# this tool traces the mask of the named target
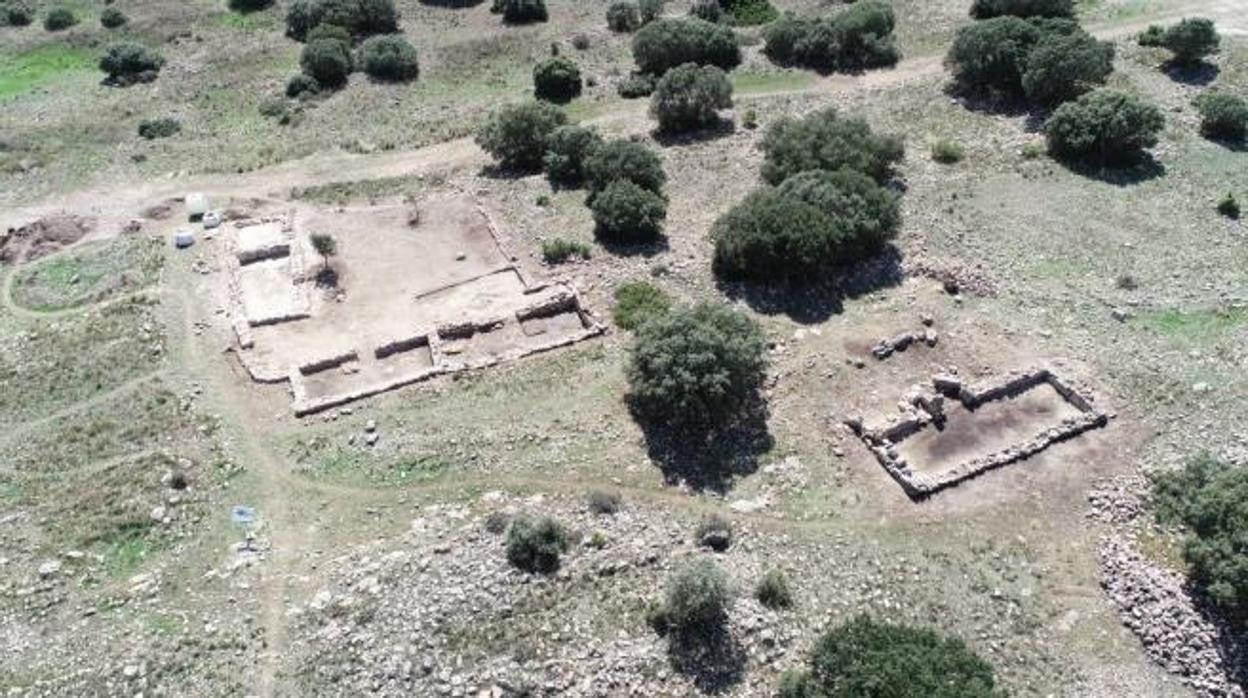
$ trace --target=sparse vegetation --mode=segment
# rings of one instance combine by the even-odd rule
[[[695,18],[678,18],[674,19],[660,19],[645,25],[635,36],[633,42],[633,56],[640,72],[660,77],[669,70],[687,63],[716,66],[724,70],[731,70],[741,62],[741,53],[731,29]]]
[[[352,58],[350,50],[343,42],[334,39],[320,38],[307,42],[300,55],[300,66],[303,72],[312,78],[322,87],[337,88],[345,84],[353,68]]]
[[[738,416],[760,388],[766,365],[763,334],[754,321],[737,311],[713,303],[701,303],[690,307],[676,308],[641,324],[638,328],[627,372],[632,406],[643,418],[684,425],[713,427],[729,422]]]
[[[1226,614],[1241,623],[1248,613],[1248,557],[1245,553],[1245,541],[1248,537],[1248,470],[1230,465],[1207,455],[1199,455],[1178,470],[1160,473],[1153,477],[1153,499],[1158,522],[1182,525],[1185,529],[1183,557],[1190,567],[1190,576]]]
[[[1159,42],[1172,53],[1174,62],[1180,65],[1191,65],[1218,51],[1221,40],[1213,21],[1205,18],[1186,18],[1167,29]]]
[[[835,170],[847,167],[868,175],[881,182],[891,176],[892,166],[903,158],[904,150],[901,140],[895,137],[875,134],[864,120],[842,117],[831,107],[799,119],[784,118],[778,121],[768,129],[761,145],[766,157],[762,170],[762,179],[773,184],[779,184],[792,175],[809,170]]]
[[[332,235],[324,233],[312,233],[309,238],[315,252],[322,257],[323,269],[328,267],[330,258],[337,254],[337,244],[336,240]]]
[[[1233,220],[1239,220],[1241,213],[1241,207],[1238,201],[1232,193],[1227,193],[1226,196],[1219,200],[1216,208],[1219,214]]]
[[[1000,698],[992,667],[970,650],[959,639],[942,637],[932,630],[876,621],[866,616],[860,616],[826,632],[815,645],[807,672],[786,676],[779,693],[781,698],[844,697],[874,695],[885,695],[898,698]]]
[[[591,199],[613,182],[621,179],[629,181],[646,190],[661,196],[667,178],[660,160],[653,150],[640,143],[621,139],[609,141],[594,149],[584,163],[584,172]]]
[[[504,106],[494,112],[476,134],[476,143],[493,156],[501,167],[524,171],[537,171],[542,167],[548,144],[553,133],[567,122],[567,116],[555,106],[542,102],[530,102]]]
[[[678,637],[698,636],[712,632],[724,622],[731,594],[726,576],[711,560],[703,558],[687,564],[675,572],[668,580],[663,608],[662,617],[665,626]]]
[[[768,23],[776,19],[780,14],[769,0],[723,0],[723,8],[735,26],[754,26]]]
[[[854,70],[895,64],[900,56],[893,42],[894,14],[891,6],[879,0],[861,0],[835,16],[803,17],[792,14],[786,14],[767,28],[764,33],[766,55],[777,63],[811,68],[824,71]]]
[[[629,245],[653,242],[660,236],[666,215],[666,203],[663,198],[627,179],[620,178],[611,182],[594,196],[591,206],[595,227],[595,235],[604,242]]]
[[[522,516],[512,520],[507,530],[506,552],[508,561],[517,568],[527,572],[549,574],[557,571],[560,566],[562,554],[568,550],[571,544],[571,535],[563,525],[549,517]]]
[[[793,606],[793,600],[787,577],[779,569],[772,569],[767,571],[759,581],[755,591],[755,596],[759,603],[768,608],[775,610],[787,609]]]
[[[701,546],[717,552],[726,552],[731,545],[733,537],[733,529],[730,520],[716,514],[712,514],[702,520],[695,532],[695,540]]]
[[[593,513],[601,515],[613,515],[619,511],[622,505],[622,498],[618,493],[601,490],[595,490],[590,493],[587,500],[588,508]]]
[[[138,126],[138,136],[149,140],[168,137],[176,134],[181,131],[181,125],[179,121],[171,117],[163,117],[154,119],[146,119],[140,122]]]
[[[129,21],[127,17],[120,9],[110,6],[102,10],[100,18],[101,26],[108,29],[113,29],[118,28],[124,25]]]
[[[1137,160],[1145,149],[1156,144],[1158,134],[1166,123],[1159,109],[1130,94],[1108,90],[1098,90],[1059,107],[1044,125],[1050,152],[1059,158],[1083,161],[1101,165],[1120,165]]]
[[[1021,17],[1072,17],[1075,11],[1074,0],[974,0],[970,12],[971,16],[977,19],[986,19],[1006,15]]]
[[[392,0],[294,0],[287,9],[286,22],[286,34],[293,39],[304,42],[310,30],[322,24],[335,25],[346,29],[354,38],[361,39],[377,34],[392,34],[398,32],[398,15]]]
[[[255,12],[266,9],[272,5],[274,0],[228,0],[227,5],[233,11],[242,13]]]
[[[165,61],[156,51],[134,42],[121,42],[109,45],[99,62],[100,69],[106,73],[110,82],[121,86],[154,80]]]
[[[582,184],[585,178],[585,162],[603,142],[597,131],[589,127],[573,125],[567,125],[554,129],[547,141],[547,149],[543,159],[543,168],[551,183],[560,186],[574,187]]]
[[[564,238],[553,238],[542,243],[541,250],[543,258],[548,264],[558,264],[563,263],[574,257],[586,260],[591,257],[591,248],[584,242],[568,240]]]
[[[51,31],[59,31],[70,28],[78,23],[78,19],[71,9],[64,7],[54,7],[49,10],[45,16],[43,25],[46,30]]]
[[[538,64],[534,69],[534,91],[537,98],[558,103],[565,103],[581,95],[583,84],[580,69],[573,61],[563,57],[555,57]]]
[[[653,95],[650,109],[651,113],[657,120],[661,131],[669,133],[679,133],[709,127],[718,121],[718,110],[732,107],[732,87],[723,71],[715,66],[700,66],[690,63],[671,69],[660,79]]]
[[[626,330],[635,331],[644,323],[668,312],[673,304],[669,295],[656,286],[646,281],[630,281],[619,286],[614,293],[613,319],[618,326]]]
[[[641,25],[639,10],[635,2],[627,1],[615,1],[608,8],[606,16],[608,28],[612,31],[619,33],[629,33],[638,29]]]
[[[695,0],[690,10],[691,16],[712,23],[717,23],[723,18],[723,10],[718,0]]]
[[[618,84],[617,91],[620,96],[626,99],[633,99],[650,96],[655,89],[656,81],[654,77],[646,74],[635,73],[630,75]]]
[[[372,36],[364,41],[359,50],[362,70],[367,74],[378,81],[401,82],[417,79],[419,73],[418,56],[415,48],[401,36],[395,35]]]
[[[1238,95],[1216,90],[1212,90],[1201,93],[1194,101],[1194,105],[1201,117],[1201,132],[1207,137],[1232,142],[1243,141],[1248,133],[1248,101]]]
[[[955,164],[965,158],[965,150],[959,143],[946,139],[942,139],[933,144],[931,154],[934,161],[943,164]]]
[[[0,26],[6,25],[17,27],[23,27],[31,24],[34,17],[34,12],[30,4],[22,0],[8,0],[10,1],[0,6],[0,19],[3,19]]]

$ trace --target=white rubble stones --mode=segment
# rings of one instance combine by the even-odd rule
[[[1243,663],[1236,649],[1226,641],[1231,631],[1211,621],[1201,612],[1182,575],[1155,567],[1142,557],[1126,537],[1116,534],[1104,538],[1098,551],[1102,587],[1119,610],[1122,622],[1138,636],[1150,658],[1191,687],[1200,695],[1212,698],[1243,698],[1245,694],[1240,682],[1228,674],[1228,669]]]
[[[921,342],[929,347],[935,347],[939,340],[939,334],[933,329],[934,317],[929,313],[920,313],[920,321],[924,328],[915,332],[905,331],[881,340],[871,348],[872,355],[879,360],[884,360],[895,353],[904,351],[917,342]]]

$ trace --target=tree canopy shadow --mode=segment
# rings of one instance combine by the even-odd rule
[[[725,618],[721,618],[710,626],[692,631],[673,633],[669,635],[668,652],[669,662],[674,670],[690,678],[701,692],[708,694],[720,694],[739,684],[743,677],[747,654],[740,642],[731,633]]]
[[[1227,681],[1240,688],[1248,688],[1248,620],[1241,618],[1228,618],[1198,585],[1190,581],[1185,586],[1185,591],[1191,599],[1197,612],[1216,629],[1215,647],[1224,668]]]
[[[1205,86],[1214,82],[1220,73],[1220,68],[1215,64],[1204,61],[1200,61],[1193,63],[1183,63],[1171,60],[1164,63],[1160,66],[1160,70],[1172,80],[1178,83],[1191,86]]]
[[[541,174],[540,168],[536,169],[532,169],[515,167],[506,167],[496,163],[483,166],[479,172],[481,176],[488,179],[504,181],[514,181]]]
[[[460,9],[474,7],[485,1],[483,0],[419,0],[420,4],[427,6],[454,9]]]
[[[760,456],[770,451],[775,442],[767,426],[768,409],[761,396],[755,394],[737,419],[728,425],[717,426],[678,424],[645,417],[629,405],[646,441],[648,456],[660,467],[668,484],[683,483],[697,491],[726,492],[736,479],[752,474],[758,469]]]
[[[949,98],[957,101],[961,106],[970,111],[986,115],[1016,117],[1030,114],[1033,110],[1033,105],[1028,102],[1023,95],[1007,92],[972,89],[950,78],[943,87],[943,93]]]
[[[679,147],[714,141],[734,135],[736,131],[736,123],[731,119],[718,117],[715,123],[707,127],[697,130],[679,133],[667,133],[660,131],[657,126],[651,133],[652,138],[663,147]]]
[[[817,324],[843,311],[843,302],[880,289],[899,285],[904,279],[901,252],[891,243],[879,254],[860,264],[854,270],[832,275],[816,282],[806,281],[770,284],[745,281],[717,281],[720,290],[733,300],[742,300],[757,312],[767,315],[784,315],[801,324]]]
[[[595,236],[595,240],[605,249],[612,254],[625,257],[634,256],[649,258],[659,255],[669,250],[670,246],[667,236],[661,235],[653,241],[642,243],[631,243],[612,241],[600,236]]]
[[[1166,175],[1166,167],[1150,153],[1144,152],[1132,160],[1116,163],[1091,163],[1061,158],[1054,158],[1058,163],[1073,173],[1112,185],[1122,187],[1135,185]]]

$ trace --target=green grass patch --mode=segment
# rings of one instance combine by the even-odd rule
[[[1228,334],[1248,323],[1248,309],[1189,311],[1169,310],[1146,313],[1141,316],[1142,323],[1151,330],[1165,337],[1193,344],[1206,344],[1218,342]]]
[[[330,183],[308,187],[294,192],[294,197],[298,199],[318,203],[334,205],[342,205],[353,202],[366,201],[408,194],[414,194],[430,184],[429,178],[420,179],[413,175],[405,175],[393,177]]]
[[[17,273],[13,288],[13,300],[19,306],[38,311],[60,310],[100,301],[149,286],[156,282],[164,262],[163,245],[159,239],[139,237],[125,237],[94,245],[21,268]]]
[[[735,95],[744,95],[796,90],[808,87],[815,82],[816,76],[812,73],[796,71],[769,71],[765,72],[749,71],[735,71],[729,75]]]
[[[53,81],[64,74],[95,69],[96,56],[85,49],[71,48],[61,43],[50,43],[26,52],[14,55],[0,55],[0,102],[21,94],[33,88]]]
[[[107,542],[103,554],[105,571],[114,578],[121,578],[133,575],[142,565],[149,555],[148,545],[140,535],[127,534],[118,537]]]
[[[281,27],[281,19],[275,10],[271,10],[247,13],[227,12],[213,16],[213,23],[219,26],[244,32],[253,33],[266,32]]]

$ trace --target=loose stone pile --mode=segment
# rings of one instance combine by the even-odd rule
[[[1141,556],[1126,537],[1115,534],[1103,540],[1099,553],[1102,585],[1120,613],[1123,623],[1139,637],[1149,657],[1204,696],[1223,698],[1241,698],[1246,694],[1241,686],[1245,677],[1235,677],[1227,668],[1243,666],[1243,653],[1231,631],[1202,612],[1202,603],[1193,596],[1182,575],[1155,566]]]

